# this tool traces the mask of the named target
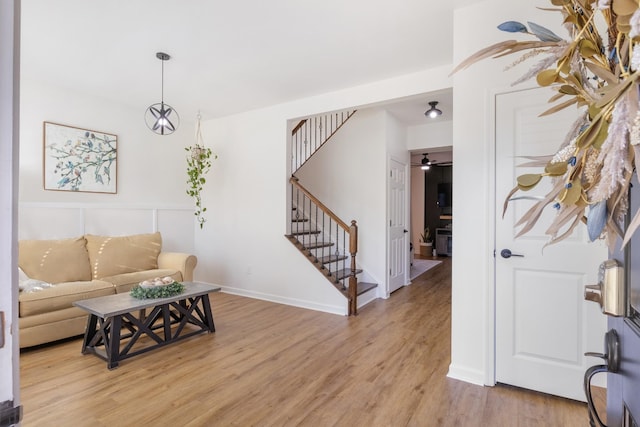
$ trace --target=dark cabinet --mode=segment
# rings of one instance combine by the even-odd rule
[[[437,255],[441,255],[452,256],[452,232],[451,228],[437,228],[436,231],[435,241],[436,245],[436,251]]]

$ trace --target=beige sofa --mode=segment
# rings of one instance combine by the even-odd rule
[[[153,233],[116,237],[89,235],[76,238],[55,240],[19,240],[19,267],[30,280],[45,282],[42,287],[38,286],[19,292],[19,323],[20,347],[23,348],[83,334],[86,326],[87,313],[72,305],[74,301],[129,291],[136,284],[149,278],[170,276],[179,281],[192,281],[197,259],[193,254],[161,252],[162,242],[160,233]]]

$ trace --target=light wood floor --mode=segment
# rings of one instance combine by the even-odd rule
[[[505,386],[481,387],[447,378],[450,343],[450,264],[448,260],[392,295],[390,299],[377,301],[363,308],[356,318],[348,318],[220,293],[211,296],[217,333],[194,337],[177,344],[124,361],[113,371],[106,370],[106,363],[92,355],[80,355],[80,339],[23,352],[20,359],[24,426],[424,426],[588,426],[586,406],[581,403]]]

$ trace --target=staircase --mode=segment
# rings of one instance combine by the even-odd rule
[[[348,224],[336,215],[301,184],[295,174],[342,126],[356,111],[355,110],[312,117],[299,122],[292,132],[292,175],[289,181],[291,185],[291,207],[292,211],[290,229],[286,237],[324,276],[331,284],[348,299],[348,315],[357,315],[357,300],[359,296],[377,287],[376,283],[359,282],[358,277],[363,271],[357,267],[356,257],[358,245],[358,228],[355,219]]]

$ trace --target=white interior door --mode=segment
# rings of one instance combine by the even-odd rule
[[[408,259],[409,245],[408,246],[407,213],[407,165],[390,158],[388,189],[389,199],[388,198],[389,209],[389,238],[388,253],[389,263],[388,294],[407,284]]]
[[[527,161],[517,156],[553,155],[563,141],[578,112],[571,108],[546,117],[537,117],[550,106],[547,102],[552,93],[546,89],[532,89],[498,95],[496,99],[496,224],[495,248],[496,294],[496,381],[578,400],[585,400],[582,389],[582,378],[587,367],[599,362],[583,356],[584,352],[602,348],[602,339],[606,326],[606,320],[595,303],[583,300],[584,285],[596,283],[599,263],[607,258],[607,249],[602,242],[588,243],[586,228],[580,224],[572,236],[560,243],[542,249],[548,238],[544,233],[556,211],[549,205],[534,229],[524,236],[515,239],[515,223],[534,202],[530,200],[512,201],[503,220],[501,216],[504,199],[515,184],[517,176],[526,173],[537,173],[541,170],[516,166]],[[546,181],[534,189],[515,195],[534,197],[546,194],[550,186]],[[508,249],[522,257],[505,258],[501,256],[502,249]]]

